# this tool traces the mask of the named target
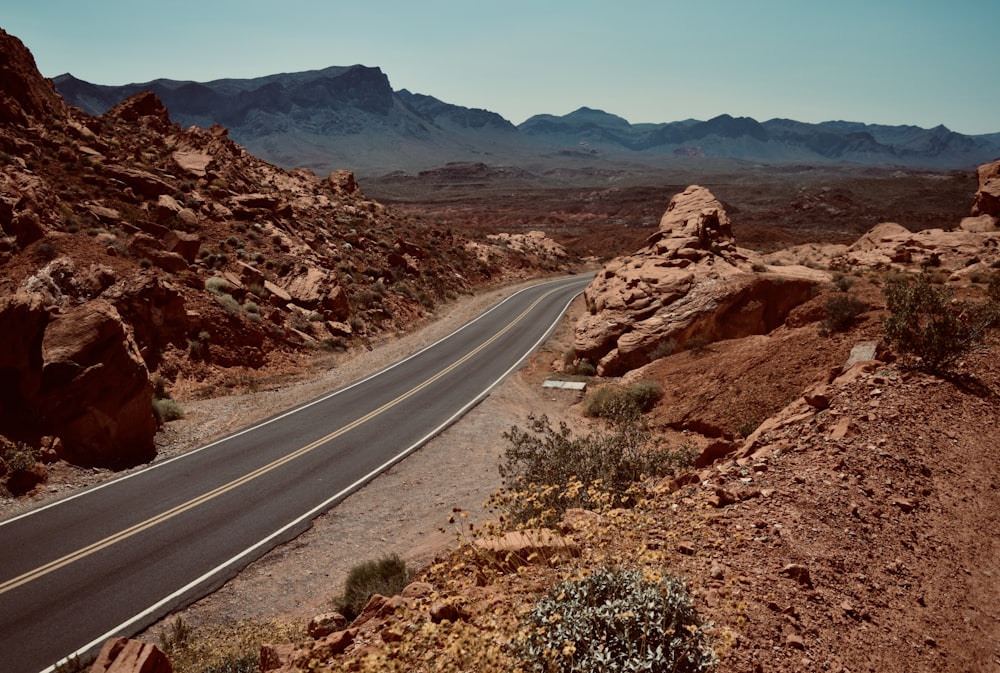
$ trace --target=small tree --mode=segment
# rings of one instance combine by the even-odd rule
[[[884,326],[888,340],[902,351],[920,357],[920,367],[930,372],[941,373],[950,368],[958,359],[981,343],[986,330],[997,322],[998,314],[995,303],[990,302],[974,305],[956,300],[948,286],[934,286],[926,273],[914,278],[897,278],[887,281],[884,292],[890,316],[885,319]]]

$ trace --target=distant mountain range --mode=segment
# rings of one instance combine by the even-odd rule
[[[119,87],[89,83],[66,74],[53,78],[57,89],[67,102],[97,116],[137,92],[152,90],[165,103],[173,121],[185,126],[226,126],[231,137],[256,155],[284,167],[308,166],[318,173],[345,167],[361,174],[377,175],[394,171],[418,171],[454,162],[480,162],[492,165],[518,165],[540,170],[577,165],[607,164],[639,170],[682,167],[703,157],[772,164],[852,164],[941,169],[967,169],[1000,157],[1000,133],[968,136],[940,126],[930,129],[836,121],[812,124],[783,119],[759,122],[751,118],[722,115],[706,121],[691,120],[654,124],[632,124],[621,117],[585,107],[563,116],[537,115],[516,126],[496,113],[446,103],[431,96],[393,89],[381,69],[358,65],[248,79],[226,79],[203,83],[162,79]]]

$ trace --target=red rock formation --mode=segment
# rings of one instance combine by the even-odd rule
[[[172,673],[173,669],[165,654],[155,646],[141,641],[124,638],[114,638],[106,641],[93,665],[89,668],[90,673]]]
[[[660,223],[659,231],[648,239],[647,246],[634,254],[608,263],[584,292],[589,312],[576,325],[575,355],[596,364],[600,375],[617,376],[685,346],[694,339],[707,342],[769,332],[781,324],[793,308],[810,298],[814,285],[829,278],[826,274],[799,267],[775,267],[767,273],[756,273],[748,252],[736,248],[729,219],[721,203],[704,187],[692,186],[672,199]]]
[[[51,81],[42,77],[31,54],[21,41],[0,29],[0,83],[0,124],[12,124],[25,127],[32,118],[43,119],[56,116],[65,116],[67,107],[65,103],[56,91]]]
[[[979,187],[972,210],[972,216],[988,215],[994,218],[1000,218],[1000,160],[992,163],[980,166],[978,170]]]

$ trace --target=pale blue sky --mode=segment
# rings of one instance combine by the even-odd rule
[[[450,103],[495,111],[516,124],[535,113],[564,114],[583,106],[602,109],[637,123],[710,118],[723,113],[765,120],[779,116],[809,122],[837,119],[884,124],[944,125],[963,133],[1000,133],[1000,82],[995,55],[1000,25],[1000,3],[996,0],[715,0],[572,0],[358,0],[342,1],[179,0],[153,3],[142,0],[23,0],[0,10],[0,27],[26,42],[44,76],[66,73],[103,85],[142,82],[161,77],[201,81],[230,77],[245,78],[358,63],[382,68],[395,88],[431,95]]]

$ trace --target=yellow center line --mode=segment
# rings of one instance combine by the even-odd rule
[[[436,374],[387,403],[350,423],[268,464],[188,501],[46,564],[0,584],[0,594],[5,593],[93,554],[210,501],[290,462],[351,431],[411,397],[453,371],[500,338],[526,317],[537,305],[560,288],[554,288],[541,296],[497,333],[461,358]]]

